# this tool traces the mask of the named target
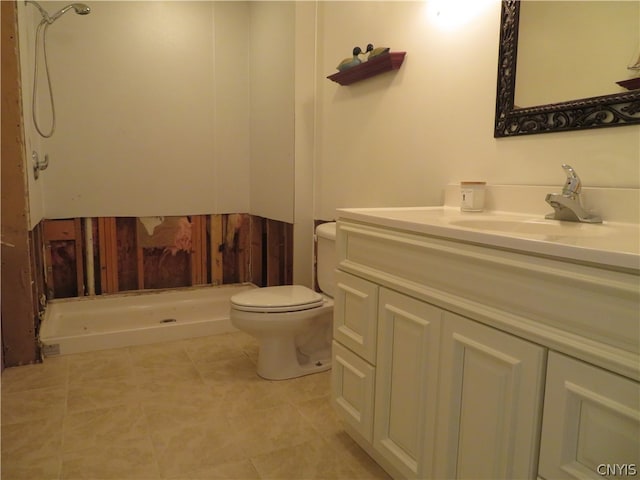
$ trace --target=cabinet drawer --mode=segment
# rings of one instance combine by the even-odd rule
[[[539,470],[540,475],[545,478],[568,479],[633,477],[640,467],[640,387],[638,383],[580,361],[552,352],[549,357],[546,385]]]
[[[342,420],[349,424],[368,441],[372,442],[375,371],[374,367],[338,343],[334,341],[332,351],[332,399],[334,407]]]
[[[378,286],[370,282],[346,273],[338,271],[336,275],[336,292],[334,300],[334,338],[342,344],[360,356],[371,364],[375,365],[376,353],[377,312],[378,300]]]

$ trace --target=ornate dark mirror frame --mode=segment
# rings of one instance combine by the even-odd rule
[[[568,101],[559,103],[522,108],[514,108],[517,49],[520,8],[520,0],[503,0],[501,15],[495,126],[494,138],[522,135],[568,131],[596,128],[640,124],[640,90]]]

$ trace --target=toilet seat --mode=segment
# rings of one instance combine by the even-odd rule
[[[260,288],[239,293],[230,297],[232,308],[242,311],[251,312],[276,313],[281,312],[292,312],[312,309],[323,305],[324,300],[321,294],[301,285],[291,285],[287,286],[280,286]]]

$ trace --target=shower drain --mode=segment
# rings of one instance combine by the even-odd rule
[[[177,322],[177,320],[173,318],[166,318],[168,319],[163,319],[158,323],[173,323]]]

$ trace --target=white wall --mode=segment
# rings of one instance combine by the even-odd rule
[[[294,196],[302,207],[309,174],[296,178],[297,192],[290,187],[264,188],[274,177],[268,172],[283,172],[291,163],[290,150],[275,148],[268,154],[274,169],[260,163],[262,156],[251,146],[248,132],[257,130],[250,116],[250,4],[240,2],[90,2],[93,12],[84,18],[69,12],[49,29],[49,57],[58,113],[58,130],[52,140],[37,140],[26,118],[30,145],[51,156],[51,165],[37,182],[30,180],[32,226],[43,217],[126,215],[162,215],[237,212],[264,214],[260,209],[271,204],[267,217],[289,219]],[[296,109],[295,127],[285,122],[278,133],[295,131],[296,162],[313,159],[315,219],[334,219],[336,207],[440,204],[446,183],[479,179],[494,183],[561,185],[564,178],[560,163],[572,163],[587,186],[640,187],[640,126],[493,139],[500,6],[497,0],[475,0],[461,6],[460,2],[430,0],[403,2],[318,2],[317,46],[307,52],[310,60],[315,58],[314,98],[300,82],[304,74],[285,84],[297,92],[295,107],[284,101],[282,111]],[[408,52],[403,68],[344,88],[326,78],[355,45],[370,43]],[[29,95],[33,43],[25,46],[22,38],[32,36],[38,19],[34,6],[18,7],[32,16],[31,33],[20,31],[25,97]],[[64,2],[44,2],[48,11],[56,11]],[[441,15],[428,16],[428,10],[440,3]],[[476,12],[466,23],[455,25],[462,15]],[[296,68],[302,54],[296,44]],[[266,116],[275,125],[279,119]],[[312,13],[305,21],[314,22]]]
[[[50,165],[37,182],[31,179],[31,225],[43,218],[167,215],[249,212],[280,220],[293,221],[293,101],[294,3],[172,1],[118,2],[88,2],[93,12],[81,17],[70,11],[49,27],[47,38],[50,71],[55,96],[57,128],[52,139],[40,139],[29,120],[26,125],[29,147],[50,158]],[[21,7],[21,24],[25,112],[29,112],[33,71],[34,31],[41,17],[34,6]],[[48,127],[51,120],[43,66],[40,67],[39,122]],[[41,3],[51,14],[68,4],[58,1]]]
[[[295,48],[295,127],[295,158],[294,240],[293,283],[313,286],[313,251],[314,247],[313,236],[314,215],[313,200],[313,184],[316,114],[316,99],[315,95],[317,74],[315,53],[316,49],[316,3],[307,2],[296,2],[295,13],[296,17]]]
[[[325,219],[334,218],[336,207],[429,205],[442,204],[444,185],[462,180],[484,180],[494,184],[521,184],[560,186],[565,179],[560,163],[572,164],[587,186],[640,187],[640,126],[630,126],[578,132],[556,133],[501,139],[493,139],[500,8],[498,0],[459,2],[429,0],[425,2],[321,2],[319,6],[319,71],[325,76],[335,72],[335,66],[357,45],[364,47],[369,42],[408,53],[400,71],[385,74],[345,87],[325,79],[319,80],[319,103],[315,217]],[[443,7],[439,16],[428,14],[438,3]],[[465,24],[455,23],[474,12]]]
[[[36,9],[31,6],[27,7],[23,2],[17,2],[18,18],[18,43],[20,51],[20,65],[23,111],[23,123],[25,130],[25,157],[27,161],[27,180],[29,199],[29,209],[28,216],[29,228],[33,229],[44,216],[44,206],[42,186],[42,181],[36,181],[32,171],[32,155],[34,151],[39,155],[39,159],[44,161],[44,157],[40,137],[36,134],[32,124],[31,101],[32,97],[34,60],[33,46],[35,39],[35,27],[42,18]]]
[[[250,209],[253,214],[291,223],[294,221],[294,124],[295,12],[295,2],[259,2],[251,2],[250,77],[251,190]]]

